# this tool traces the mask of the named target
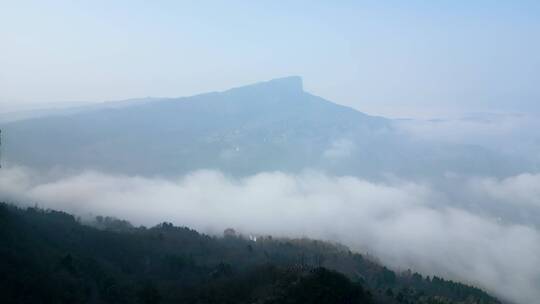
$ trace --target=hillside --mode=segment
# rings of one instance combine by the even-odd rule
[[[370,258],[350,251],[342,246],[309,239],[278,239],[268,236],[255,238],[242,236],[229,229],[222,238],[204,235],[185,227],[176,227],[167,222],[151,228],[133,227],[127,222],[110,218],[97,217],[89,227],[67,213],[33,208],[21,209],[5,204],[0,204],[0,278],[0,296],[3,303],[382,303],[462,303],[496,304],[500,302],[479,289],[435,277],[431,278],[412,272],[396,273],[374,262]]]
[[[178,175],[198,169],[216,169],[237,175],[248,175],[263,171],[276,171],[296,172],[306,169],[315,169],[331,173],[373,177],[391,172],[406,176],[440,175],[450,172],[492,175],[510,174],[525,166],[522,160],[510,159],[498,153],[473,145],[446,145],[416,142],[397,131],[392,120],[367,115],[353,109],[333,103],[304,91],[301,77],[287,77],[228,90],[189,97],[169,99],[145,99],[121,102],[107,106],[85,107],[17,121],[0,123],[4,138],[4,162],[38,168],[90,169],[131,174],[154,175]],[[494,168],[491,163],[500,163]]]

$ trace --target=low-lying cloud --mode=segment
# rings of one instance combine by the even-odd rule
[[[329,148],[323,152],[323,157],[327,159],[337,160],[350,157],[353,153],[356,148],[355,144],[353,141],[346,139],[341,139],[333,142]]]
[[[487,196],[494,201],[505,202],[511,203],[517,207],[531,207],[540,208],[540,174],[533,174],[525,173],[519,175],[501,179],[488,178],[471,180],[470,186],[479,193]]]
[[[526,114],[520,113],[511,114],[507,113],[479,113],[458,119],[422,120],[395,120],[394,124],[404,137],[414,140],[425,141],[431,143],[442,143],[466,145],[479,146],[512,155],[517,155],[539,163],[540,141],[540,120],[538,114],[530,113]]]
[[[148,178],[107,174],[98,172],[87,172],[69,176],[44,178],[27,169],[14,167],[0,170],[0,199],[21,204],[64,210],[79,215],[108,215],[126,219],[135,224],[152,225],[165,221],[188,226],[207,233],[219,233],[230,226],[245,233],[297,237],[305,236],[341,242],[360,252],[368,252],[395,269],[410,268],[428,275],[436,274],[481,286],[498,295],[522,304],[535,302],[540,296],[540,233],[535,226],[504,222],[441,202],[450,201],[446,194],[422,183],[396,180],[376,183],[353,177],[336,177],[313,172],[294,175],[277,172],[263,173],[244,178],[234,178],[215,171],[198,171],[176,179]],[[539,208],[540,175],[523,175],[505,180],[487,179],[469,180],[463,190],[471,192],[471,197],[496,200],[503,205],[517,200],[533,208]]]

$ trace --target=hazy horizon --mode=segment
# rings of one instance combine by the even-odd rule
[[[375,115],[394,117],[441,117],[473,112],[539,112],[540,42],[536,38],[540,32],[540,5],[537,1],[515,1],[506,3],[485,1],[470,3],[445,1],[434,4],[419,1],[382,3],[377,1],[330,3],[313,1],[259,3],[243,1],[183,3],[166,1],[158,3],[97,1],[73,3],[68,1],[2,1],[0,13],[0,35],[3,54],[0,59],[0,103],[35,103],[120,100],[150,96],[163,97],[189,96],[291,75],[303,75],[306,90],[338,103]]]

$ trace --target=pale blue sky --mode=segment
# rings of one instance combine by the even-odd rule
[[[217,90],[288,75],[302,75],[307,90],[336,102],[348,105],[369,113],[398,117],[411,116],[439,116],[456,112],[487,111],[540,111],[540,1],[160,1],[0,1],[0,102],[102,101],[149,96],[182,96]]]

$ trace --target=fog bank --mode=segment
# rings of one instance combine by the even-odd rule
[[[540,296],[540,231],[532,225],[505,222],[450,205],[448,195],[425,184],[394,179],[387,182],[372,182],[353,177],[337,177],[311,172],[294,175],[277,172],[266,172],[243,178],[233,178],[216,171],[198,171],[176,179],[148,178],[92,172],[52,177],[41,175],[26,168],[10,167],[0,170],[0,199],[22,205],[37,205],[43,208],[59,209],[82,216],[105,215],[126,219],[137,225],[152,225],[165,221],[187,226],[208,233],[221,233],[225,228],[232,227],[244,233],[297,237],[303,236],[341,242],[362,253],[368,252],[395,269],[412,269],[428,275],[434,274],[480,286],[497,295],[523,304],[535,302]],[[524,174],[502,180],[491,178],[469,180],[461,191],[472,200],[493,200],[493,204],[520,204],[538,213],[540,206],[540,175]]]

